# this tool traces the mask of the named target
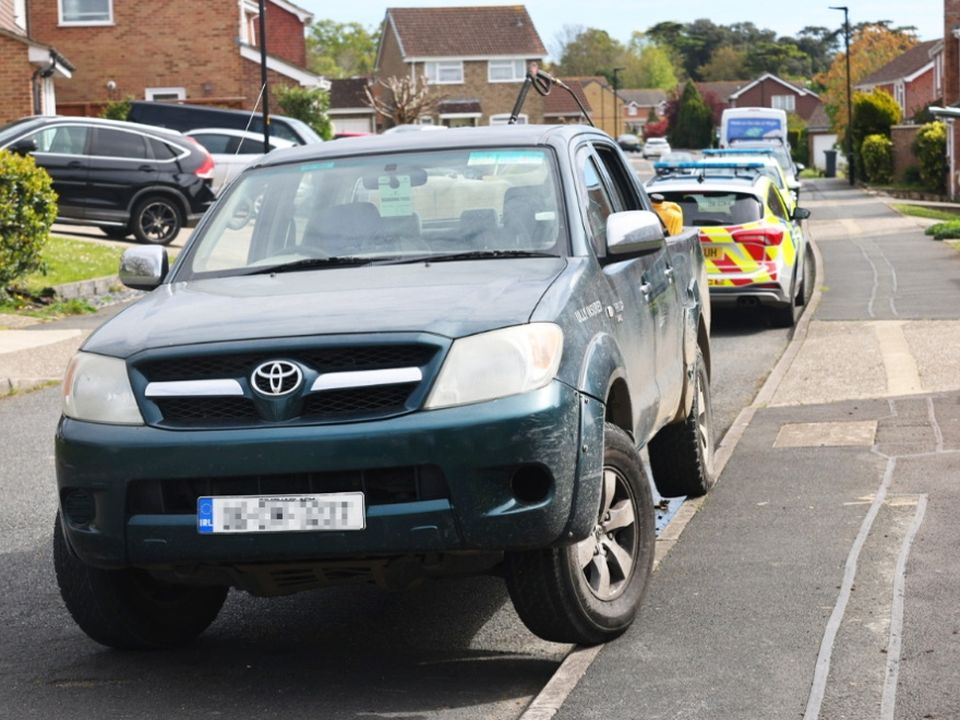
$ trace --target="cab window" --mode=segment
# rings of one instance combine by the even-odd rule
[[[30,136],[36,143],[38,153],[45,153],[67,155],[80,155],[84,154],[88,131],[86,127],[74,125],[64,126],[48,127]]]
[[[581,152],[580,172],[582,204],[586,211],[586,229],[598,257],[605,255],[606,247],[606,225],[607,219],[615,210],[614,200],[609,190],[602,181],[602,177],[594,157],[585,150]]]
[[[93,132],[93,139],[90,154],[94,156],[120,158],[134,160],[148,159],[145,137],[139,134],[105,128],[95,128]]]

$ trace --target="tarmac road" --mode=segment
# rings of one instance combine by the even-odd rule
[[[218,620],[194,647],[174,652],[124,653],[105,650],[86,638],[71,621],[60,600],[52,570],[50,545],[55,503],[52,440],[59,411],[59,392],[51,388],[0,400],[0,487],[5,501],[0,505],[0,571],[5,580],[0,602],[0,714],[18,718],[96,717],[101,718],[192,718],[197,716],[259,718],[266,716],[341,718],[366,717],[506,720],[517,717],[554,672],[570,647],[539,641],[522,626],[511,607],[500,578],[488,577],[449,581],[402,593],[385,593],[369,587],[341,588],[267,600],[232,592]],[[743,406],[748,404],[787,343],[788,331],[768,329],[763,315],[718,314],[713,338],[715,419],[718,433],[723,433]],[[61,322],[58,326],[88,331],[95,320],[89,317]]]

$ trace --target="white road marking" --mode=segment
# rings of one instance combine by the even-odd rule
[[[894,720],[896,695],[901,657],[906,576],[907,563],[911,547],[923,520],[927,504],[927,494],[919,495],[913,521],[902,543],[895,572],[889,638],[887,646],[887,661],[884,685],[881,699],[880,720]]]
[[[814,676],[804,715],[802,720],[818,720],[825,693],[835,641],[850,597],[856,576],[859,557],[877,515],[886,498],[887,490],[891,482],[896,465],[896,458],[889,458],[881,483],[851,548],[845,566],[840,592],[826,627],[816,663]]]

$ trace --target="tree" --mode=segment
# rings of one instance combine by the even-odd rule
[[[710,109],[704,101],[694,82],[688,80],[676,108],[676,120],[670,123],[669,139],[672,146],[682,148],[697,149],[707,147],[711,144],[714,125]]]
[[[441,98],[433,95],[424,76],[412,81],[408,75],[401,77],[390,77],[383,80],[378,80],[377,84],[382,90],[378,92],[371,91],[369,86],[365,88],[367,104],[379,115],[391,121],[396,125],[416,123],[421,116],[432,114]]]
[[[370,32],[357,22],[341,23],[330,20],[318,20],[311,25],[307,37],[307,65],[310,70],[318,74],[334,78],[343,78],[369,75],[373,70],[379,34],[379,30]]]
[[[917,41],[914,35],[904,32],[888,30],[882,23],[864,24],[855,33],[850,48],[851,85],[855,85],[876,70],[916,45]],[[840,52],[836,55],[828,70],[814,79],[824,88],[821,98],[834,130],[841,134],[845,133],[848,122],[846,96],[846,76],[845,53]]]
[[[274,98],[284,114],[303,121],[316,131],[326,141],[333,137],[332,124],[328,114],[329,106],[329,92],[316,88],[307,88],[299,86],[290,86],[278,85],[273,87],[273,94]]]
[[[675,88],[678,83],[678,79],[668,52],[655,43],[645,43],[641,45],[631,42],[624,61],[625,70],[622,76],[623,86],[633,88],[657,88],[669,91]]]
[[[567,25],[564,29],[567,38],[563,42],[559,57],[558,71],[561,75],[574,76],[582,76],[603,75],[609,82],[613,82],[613,68],[623,66],[626,59],[626,51],[622,43],[610,36],[606,31],[594,28],[574,28]]]
[[[747,54],[743,51],[729,45],[725,45],[717,48],[712,54],[708,63],[698,68],[698,75],[705,81],[739,80],[747,77],[746,66],[746,60]]]

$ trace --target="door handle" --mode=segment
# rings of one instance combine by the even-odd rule
[[[156,172],[156,170],[153,166],[145,164],[146,165],[143,165],[139,166],[138,170],[145,172]]]
[[[80,161],[74,160],[76,161],[71,161],[66,165],[70,169],[78,169],[83,167],[83,163]]]

